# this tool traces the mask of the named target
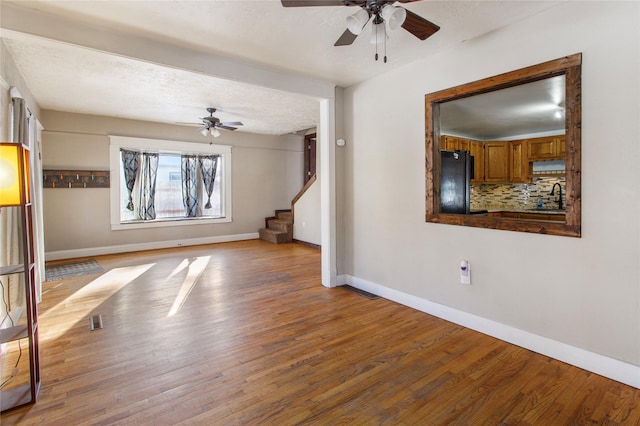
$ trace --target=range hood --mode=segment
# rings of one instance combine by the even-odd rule
[[[538,161],[532,162],[532,176],[543,175],[549,176],[550,175],[564,175],[566,172],[565,164],[565,160],[548,160],[546,161]]]

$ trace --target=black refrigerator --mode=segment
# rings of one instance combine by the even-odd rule
[[[470,214],[470,181],[473,174],[473,158],[468,151],[441,151],[441,207],[440,212],[445,213]]]

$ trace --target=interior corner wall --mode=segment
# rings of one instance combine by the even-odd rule
[[[305,192],[297,201],[295,205],[294,212],[295,213],[293,235],[294,239],[300,241],[320,246],[321,244],[320,201],[320,181],[318,178]]]
[[[321,245],[321,186],[320,179],[316,179],[301,195],[292,206],[294,213],[293,236],[295,240],[319,246]],[[320,166],[321,156],[316,154],[316,176],[320,175]],[[318,128],[312,130],[308,130],[305,136],[312,134],[317,134]],[[304,135],[301,142],[303,150],[307,149]],[[320,143],[318,139],[316,143]],[[306,172],[303,169],[302,173]]]
[[[321,179],[317,179],[295,204],[294,239],[321,246]],[[344,192],[341,184],[344,180],[344,164],[345,158],[342,147],[336,146],[335,165],[336,192],[334,196],[336,201],[336,236],[337,274],[341,274],[343,266],[344,237],[343,239],[344,223]],[[335,87],[335,127],[336,139],[344,139],[344,110],[343,106],[344,94],[344,88]],[[321,156],[316,155],[316,169],[319,177],[322,169],[320,166]]]
[[[243,236],[257,234],[259,228],[264,227],[264,217],[273,216],[275,209],[288,208],[292,197],[302,184],[302,146],[287,136],[260,135],[243,132],[225,132],[215,143],[232,146],[232,172],[233,222],[225,223],[111,231],[109,205],[109,190],[102,188],[44,188],[44,219],[45,247],[48,255],[53,252],[59,253],[104,252],[104,250],[126,251],[121,248],[143,246],[165,246],[164,242],[178,242],[186,244],[206,238]],[[43,168],[48,169],[75,170],[109,170],[109,135],[113,135],[192,142],[208,144],[195,128],[190,127],[43,110]]]
[[[335,91],[336,119],[335,123],[336,135],[336,140],[341,139],[345,140],[345,146],[336,146],[335,163],[335,171],[336,189],[335,193],[336,201],[336,235],[337,275],[344,274],[345,268],[344,262],[345,258],[345,212],[345,202],[346,198],[345,187],[345,163],[350,142],[346,140],[345,129],[345,89],[337,86]]]
[[[640,201],[638,187],[640,180],[640,103],[640,3],[630,2],[564,2],[546,11],[473,40],[461,43],[457,48],[392,71],[345,90],[345,136],[347,140],[345,171],[345,272],[350,276],[522,331],[640,367]],[[426,94],[579,52],[583,52],[582,79],[582,238],[575,238],[466,227],[425,222],[425,139],[424,98]],[[463,259],[470,261],[472,284],[466,287],[459,282],[459,263]]]
[[[0,74],[3,80],[9,85],[9,88],[16,87],[25,100],[28,108],[36,118],[40,118],[40,108],[15,64],[12,57],[9,53],[3,41],[0,40]],[[2,116],[0,119],[0,136],[4,142],[10,139],[9,131],[8,114],[9,104],[4,102],[10,102],[10,97],[7,89],[2,87],[3,96],[2,99]]]
[[[286,203],[277,209],[289,209],[291,206],[291,202],[298,193],[304,184],[304,152],[303,148],[304,140],[304,135],[296,134],[287,134],[279,137],[278,140],[289,152],[286,157],[287,163],[284,171],[286,172],[286,193],[285,197]]]

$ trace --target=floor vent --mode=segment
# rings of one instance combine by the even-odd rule
[[[347,285],[340,286],[340,287],[350,291],[366,298],[372,300],[379,298],[379,296],[374,294],[354,287]]]
[[[90,330],[92,331],[98,329],[102,329],[103,327],[103,322],[102,317],[99,313],[98,315],[94,315],[90,317]]]

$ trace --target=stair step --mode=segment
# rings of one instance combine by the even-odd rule
[[[275,244],[285,243],[292,242],[292,237],[286,232],[265,228],[261,228],[263,229],[259,229],[259,233],[260,239],[271,242]]]
[[[274,230],[278,231],[287,232],[292,232],[293,230],[293,223],[290,221],[278,219],[270,219],[266,222],[268,222],[267,227]]]
[[[289,210],[282,210],[280,211],[276,211],[276,218],[281,220],[285,220],[292,221],[293,219],[292,212]]]
[[[261,239],[271,242],[275,244],[293,242],[293,215],[291,210],[284,209],[282,210],[275,210],[275,216],[265,218],[265,228],[259,229],[259,235]]]

